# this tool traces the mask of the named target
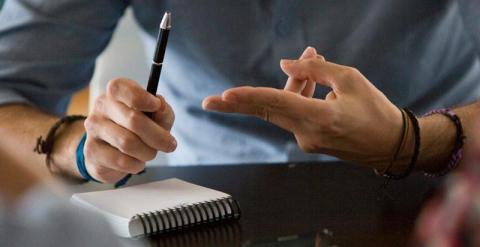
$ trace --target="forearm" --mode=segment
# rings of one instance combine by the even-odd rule
[[[46,137],[49,130],[58,119],[58,117],[45,113],[33,107],[25,105],[10,105],[0,107],[0,136],[3,136],[0,140],[0,149],[6,153],[11,154],[17,163],[26,165],[36,173],[45,174],[49,172],[46,164],[45,155],[41,155],[33,151],[35,147],[37,138],[40,136]],[[53,173],[66,175],[76,177],[80,177],[75,165],[75,152],[76,142],[79,141],[84,130],[82,121],[78,121],[62,127],[57,132],[53,149],[52,156],[51,169]]]
[[[0,181],[2,181],[2,186],[0,186],[0,193],[2,197],[6,200],[7,205],[15,206],[15,202],[36,185],[40,183],[44,177],[42,174],[36,174],[29,170],[29,166],[19,163],[13,158],[11,153],[4,152],[4,150],[0,148],[0,159],[1,163],[0,168]]]
[[[439,114],[429,116],[419,119],[421,135],[421,149],[416,169],[429,172],[441,171],[447,163],[455,144],[456,136],[456,130],[455,126],[451,120],[444,116]],[[477,119],[480,115],[480,102],[475,102],[475,103],[465,106],[453,109],[460,119],[462,124],[465,138],[464,150],[469,150],[471,143],[469,140],[474,134],[475,119]]]

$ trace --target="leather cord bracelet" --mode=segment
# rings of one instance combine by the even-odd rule
[[[464,140],[465,138],[461,121],[459,117],[449,108],[441,109],[434,110],[424,115],[424,117],[429,116],[435,114],[441,114],[445,116],[452,121],[456,128],[456,139],[455,144],[451,153],[448,161],[444,169],[436,173],[429,173],[425,172],[424,175],[428,177],[436,177],[443,176],[458,167],[459,164],[463,157],[463,152]]]
[[[400,152],[402,150],[407,138],[409,123],[407,120],[406,114],[403,109],[399,109],[401,113],[402,117],[402,132],[396,149],[387,167],[381,171],[374,169],[375,174],[382,176],[392,168],[394,164],[397,159]],[[387,181],[386,184],[388,183]]]
[[[66,125],[80,120],[85,120],[87,116],[79,115],[71,115],[65,116],[60,118],[50,129],[46,137],[41,136],[37,138],[35,147],[33,151],[39,154],[46,154],[46,165],[50,172],[52,172],[52,168],[51,166],[52,160],[51,156],[54,150],[55,138],[58,130],[62,125]]]
[[[417,161],[419,155],[420,149],[420,130],[418,121],[416,117],[413,112],[409,110],[404,108],[403,110],[404,110],[410,121],[411,122],[414,134],[414,152],[410,161],[410,162],[404,172],[400,174],[394,174],[389,171],[386,171],[383,176],[389,179],[400,180],[405,178],[409,176],[413,170]]]

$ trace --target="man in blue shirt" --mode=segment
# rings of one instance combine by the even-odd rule
[[[172,11],[174,24],[169,43],[159,92],[163,97],[149,97],[135,81],[124,79],[112,79],[105,95],[100,96],[85,124],[88,135],[85,151],[87,169],[96,178],[105,182],[115,182],[126,174],[141,171],[146,161],[152,159],[157,150],[169,153],[179,146],[169,159],[174,164],[196,164],[266,162],[309,159],[298,152],[293,135],[262,121],[239,116],[227,116],[202,110],[201,102],[205,97],[241,84],[281,88],[286,78],[278,65],[280,58],[295,57],[309,44],[329,60],[357,68],[396,105],[413,108],[416,112],[472,101],[480,95],[480,66],[478,56],[479,34],[478,3],[466,0],[445,0],[422,2],[412,0],[322,1],[242,1],[144,0],[140,1],[110,0],[87,2],[78,0],[54,1],[9,0],[0,14],[0,104],[4,105],[0,110],[0,148],[19,153],[19,158],[32,163],[44,163],[40,156],[30,152],[36,137],[45,134],[57,118],[51,114],[64,113],[72,93],[88,83],[92,75],[96,58],[108,43],[118,21],[130,5],[138,22],[145,32],[146,48],[152,50],[160,19],[165,10]],[[58,135],[53,151],[54,171],[79,176],[75,163],[75,149],[85,130],[81,121],[67,126]],[[140,111],[157,111],[155,121],[144,118]],[[323,98],[329,91],[323,87],[315,92],[316,98]],[[175,128],[169,134],[175,111]],[[128,63],[127,58],[117,62]]]

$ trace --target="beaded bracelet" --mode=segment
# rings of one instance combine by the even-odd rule
[[[424,175],[428,177],[437,177],[445,175],[454,169],[458,166],[463,156],[463,149],[465,136],[464,135],[462,124],[460,119],[452,110],[448,108],[440,109],[431,111],[424,115],[424,117],[429,116],[435,114],[441,114],[445,116],[453,122],[456,128],[456,141],[453,149],[450,155],[450,157],[445,167],[442,171],[435,173],[429,173],[425,172]]]

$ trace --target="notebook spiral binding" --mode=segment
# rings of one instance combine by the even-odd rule
[[[238,202],[230,197],[226,197],[216,200],[208,201],[191,205],[184,205],[159,211],[148,212],[135,215],[133,219],[139,219],[143,228],[144,235],[149,236],[155,234],[179,230],[202,224],[217,222],[223,220],[238,219],[241,214],[240,208]]]
[[[190,246],[204,247],[221,246],[238,247],[242,247],[241,234],[241,228],[238,222],[232,221],[223,224],[214,224],[204,227],[197,227],[179,234],[173,232],[160,235],[156,237],[151,237],[148,241],[151,247],[192,247]]]

